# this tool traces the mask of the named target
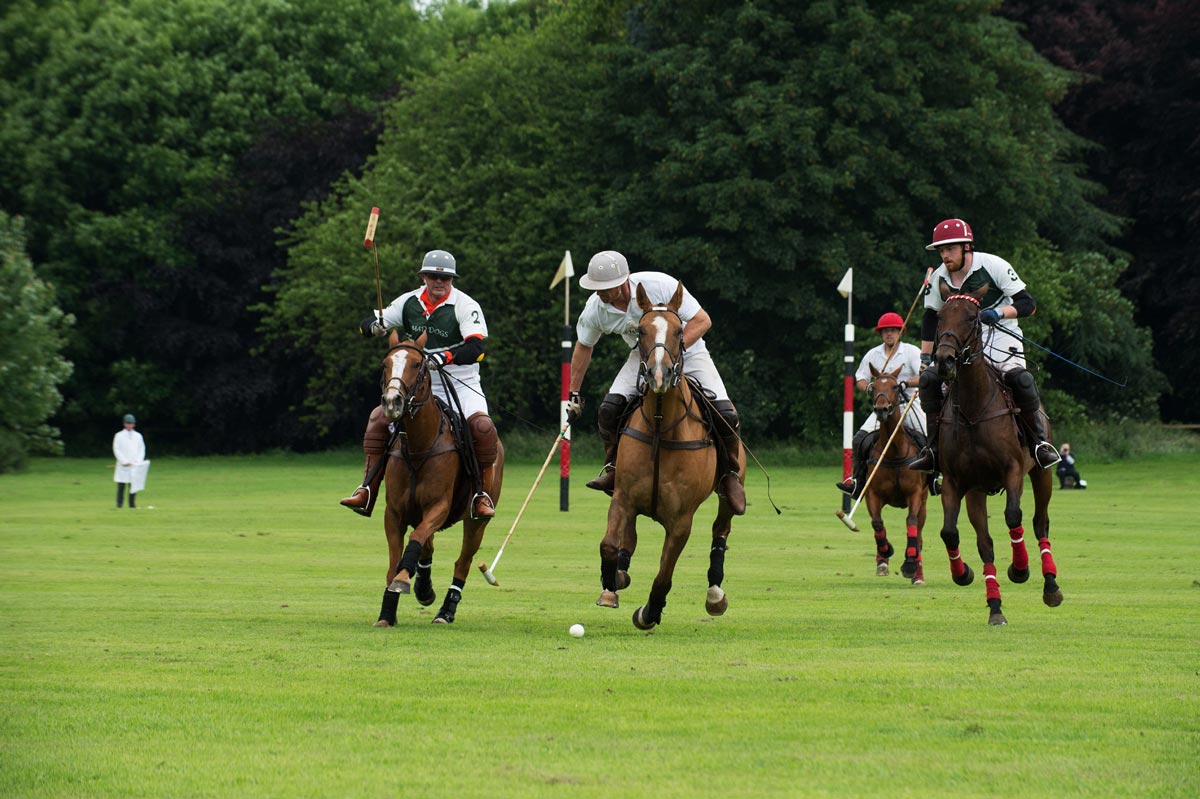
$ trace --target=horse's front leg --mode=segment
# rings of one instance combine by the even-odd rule
[[[1006,489],[1005,521],[1008,528],[1012,550],[1012,561],[1007,572],[1009,580],[1014,583],[1025,583],[1029,576],[1029,558],[1024,539],[1023,519],[1021,500],[1024,477],[1019,471],[1014,474],[1009,474],[1006,480],[1005,491]]]
[[[471,571],[474,558],[480,548],[486,527],[488,523],[489,518],[472,519],[468,517],[463,520],[463,540],[460,555],[455,563],[451,584],[448,589],[441,607],[433,620],[434,624],[449,624],[454,622],[458,605],[461,600],[466,581]]]
[[[976,489],[968,492],[966,499],[968,517],[977,534],[977,546],[983,564],[986,598],[989,609],[988,623],[994,626],[1005,625],[1007,622],[1001,611],[1001,600],[999,584],[996,569],[993,542],[988,531],[987,512],[986,506],[987,496],[983,491]]]
[[[905,559],[901,569],[902,574],[916,584],[924,584],[921,556],[922,543],[921,534],[925,519],[925,497],[923,489],[909,493],[907,498],[906,539]]]
[[[413,595],[421,606],[430,606],[436,599],[436,593],[432,581],[432,562],[434,550],[434,538],[430,537],[425,543],[422,549],[421,556],[418,562],[413,588]]]
[[[941,494],[944,518],[941,536],[945,545],[950,564],[952,578],[956,585],[965,586],[973,583],[974,573],[961,557],[960,540],[957,523],[961,505],[961,497],[955,484],[946,478]]]
[[[385,531],[388,547],[388,566],[380,613],[375,627],[388,627],[395,626],[399,595],[392,587],[400,562],[402,552],[401,547],[406,526],[399,513],[388,506],[385,512]]]
[[[876,546],[876,576],[886,576],[890,574],[888,561],[895,553],[893,545],[889,542],[884,522],[882,518],[883,501],[877,493],[872,490],[866,495],[866,504],[872,527]]]
[[[666,603],[666,598],[672,586],[673,573],[680,555],[690,535],[695,510],[681,518],[677,519],[673,525],[666,526],[665,539],[658,572],[653,582],[647,603],[635,610],[632,617],[634,625],[640,630],[649,630],[661,623],[663,610]]]
[[[418,569],[418,565],[421,561],[422,552],[437,530],[444,526],[448,517],[450,500],[447,498],[444,502],[440,502],[425,510],[421,523],[412,530],[409,536],[409,540],[402,553],[393,578],[388,589],[401,595],[411,593],[411,582]]]
[[[601,574],[602,592],[596,603],[599,607],[619,608],[618,591],[628,586],[630,582],[628,571],[631,557],[637,543],[636,526],[636,515],[621,499],[615,498],[610,502],[606,532],[600,544]]]
[[[709,586],[706,596],[706,612],[713,616],[723,615],[728,607],[728,599],[723,588],[725,554],[728,548],[727,540],[731,530],[732,510],[725,504],[719,504],[717,516],[712,526],[712,541],[710,551],[710,563],[707,575]]]

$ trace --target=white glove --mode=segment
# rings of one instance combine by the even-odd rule
[[[579,391],[573,391],[569,393],[567,402],[565,408],[567,420],[569,424],[574,425],[582,413],[583,400]]]

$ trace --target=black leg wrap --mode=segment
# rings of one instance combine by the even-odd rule
[[[378,619],[380,621],[384,621],[391,625],[395,626],[397,619],[397,609],[400,596],[398,593],[392,592],[385,589],[383,596],[380,613]]]
[[[601,565],[601,581],[603,590],[608,591],[616,591],[616,578],[617,566],[616,561],[612,561],[602,558]]]
[[[728,548],[723,539],[715,539],[710,552],[710,565],[707,574],[708,581],[710,586],[719,586],[723,583],[725,553]]]
[[[432,623],[453,623],[458,605],[461,600],[461,586],[452,585],[447,592],[442,605],[439,611],[435,617]]]
[[[616,563],[616,569],[619,571],[628,571],[631,563],[631,554],[628,550],[622,549],[618,551]]]
[[[410,576],[414,576],[417,572],[417,565],[420,559],[422,548],[421,544],[410,539],[406,546],[401,560],[399,566],[399,570],[407,570]]]
[[[432,584],[431,563],[418,563],[413,588],[414,595],[420,605],[429,607],[436,599],[436,592]]]

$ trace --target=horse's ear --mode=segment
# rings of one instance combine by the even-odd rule
[[[638,283],[636,291],[636,300],[639,307],[644,313],[653,307],[653,303],[651,303],[642,284]]]
[[[986,283],[981,286],[975,291],[971,293],[971,297],[972,296],[978,300],[982,300],[987,293],[989,287]]]
[[[893,378],[898,379],[903,367],[904,366],[899,366],[893,371],[887,374]]]
[[[682,303],[685,289],[681,281],[677,283],[677,287],[668,305],[671,310],[677,312]]]
[[[874,364],[869,364],[870,368],[871,374],[873,378],[879,376],[880,372]]]
[[[393,329],[388,336],[388,344],[389,348],[394,348],[398,346],[400,342],[400,337],[397,329]]]
[[[426,333],[423,332],[415,341],[416,346],[423,350],[428,337]]]
[[[950,295],[951,291],[949,284],[945,282],[941,282],[939,286],[940,294],[944,302]]]

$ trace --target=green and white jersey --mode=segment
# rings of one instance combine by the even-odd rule
[[[974,252],[970,269],[959,286],[954,285],[944,264],[935,270],[925,291],[925,308],[938,312],[944,305],[941,290],[943,284],[948,286],[950,295],[971,293],[986,285],[988,291],[980,301],[980,310],[994,308],[998,310],[1013,304],[1012,296],[1027,288],[1009,262],[997,256],[981,252]],[[1023,352],[1020,327],[1016,319],[1003,318],[991,332],[985,331],[985,356],[1003,370],[1025,366]]]
[[[404,338],[416,340],[422,333],[427,335],[425,350],[429,353],[454,350],[471,336],[487,338],[486,322],[480,305],[468,295],[454,287],[442,302],[431,306],[425,287],[421,287],[400,296],[383,311],[383,322],[388,329],[398,329]],[[450,375],[461,380],[479,377],[479,364],[474,362],[467,364],[452,363],[445,368]]]

